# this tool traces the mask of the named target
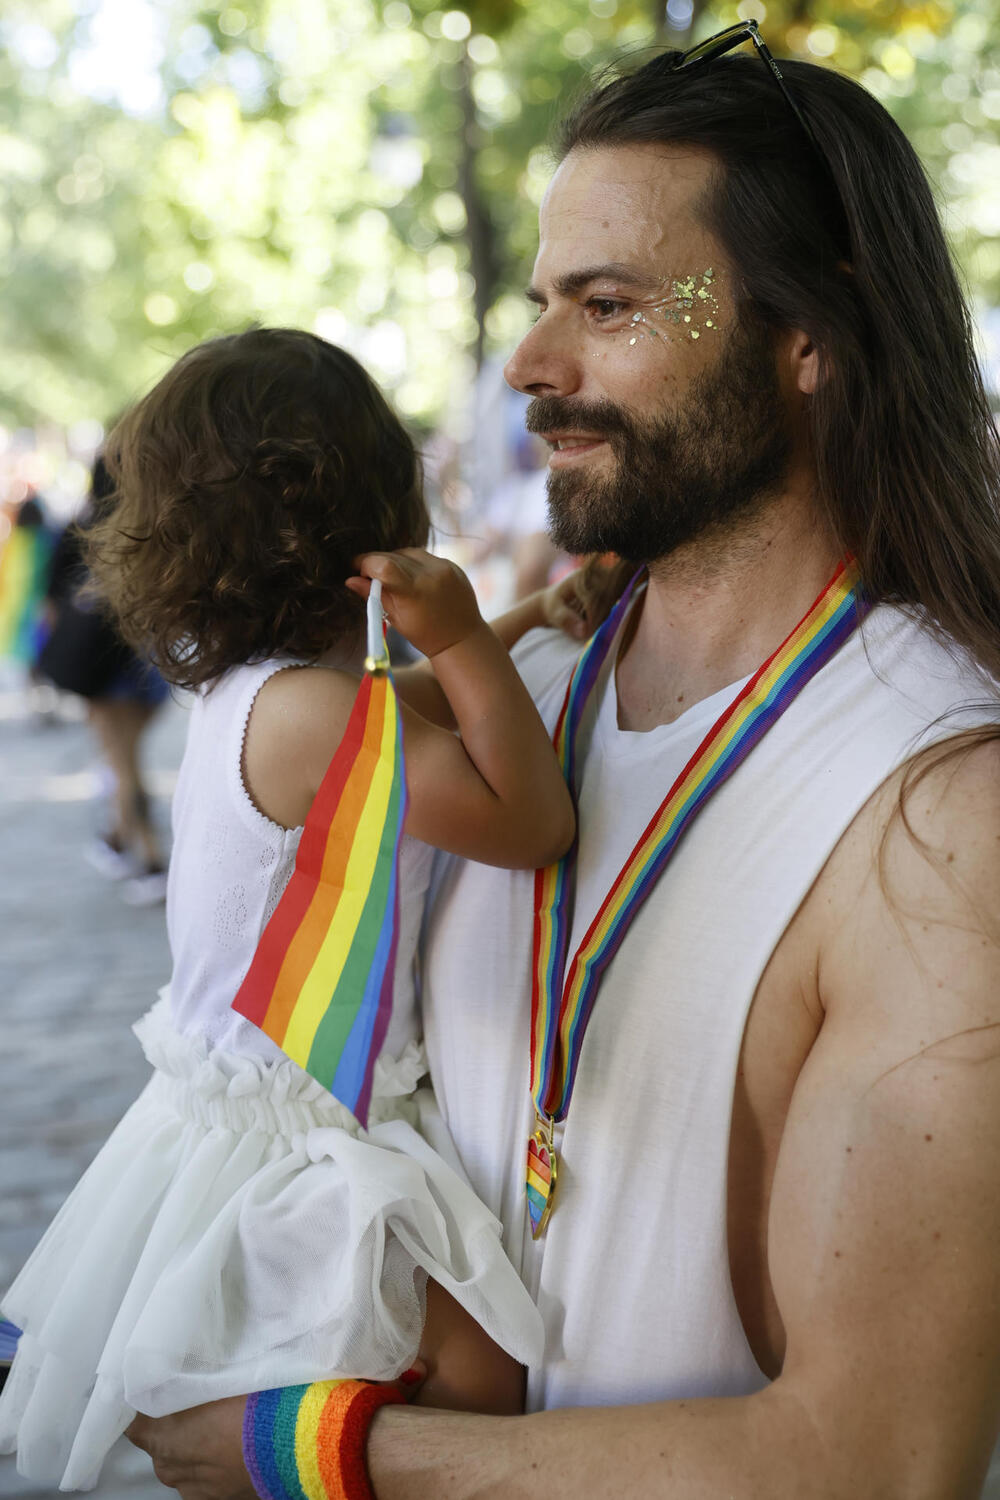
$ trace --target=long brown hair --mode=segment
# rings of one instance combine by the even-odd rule
[[[235,665],[282,654],[314,659],[347,633],[360,631],[364,605],[345,585],[357,553],[424,544],[428,531],[419,460],[408,434],[364,369],[343,350],[299,329],[256,329],[204,343],[183,356],[151,392],[120,420],[108,438],[105,456],[113,490],[85,539],[89,565],[127,640],[154,660],[168,680],[187,688],[206,683]]]
[[[738,273],[745,296],[773,327],[805,330],[821,352],[822,380],[810,408],[819,504],[843,546],[855,554],[868,597],[914,608],[1000,679],[1000,446],[974,351],[971,323],[924,173],[904,134],[866,89],[829,69],[802,62],[781,62],[786,83],[821,144],[842,203],[842,210],[800,124],[758,57],[735,55],[696,69],[673,71],[676,54],[666,51],[624,75],[607,77],[574,108],[560,127],[556,154],[636,144],[683,144],[711,150],[722,165],[701,206],[704,219]]]

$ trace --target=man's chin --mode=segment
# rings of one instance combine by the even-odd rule
[[[613,550],[603,539],[610,530],[618,530],[608,513],[607,482],[595,481],[595,476],[562,470],[549,473],[547,488],[549,533],[553,542],[563,550],[575,555]]]

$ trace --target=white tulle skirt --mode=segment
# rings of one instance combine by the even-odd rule
[[[179,1036],[162,1001],[135,1028],[156,1072],[63,1207],[4,1300],[2,1313],[25,1331],[0,1402],[0,1452],[16,1451],[21,1474],[66,1489],[93,1488],[108,1450],[138,1411],[155,1416],[253,1390],[341,1375],[391,1379],[407,1368],[417,1352],[423,1325],[426,1276],[431,1275],[515,1358],[528,1364],[541,1357],[541,1318],[501,1248],[499,1224],[468,1187],[429,1090],[416,1090],[425,1069],[422,1049],[412,1044],[397,1061],[378,1060],[368,1131],[292,1061],[269,1066]]]

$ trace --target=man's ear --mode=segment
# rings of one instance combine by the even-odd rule
[[[789,336],[787,351],[788,364],[794,388],[803,394],[812,395],[818,388],[820,377],[820,358],[818,348],[807,334],[800,330],[793,330]]]

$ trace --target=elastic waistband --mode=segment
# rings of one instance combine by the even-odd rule
[[[289,1058],[274,1064],[209,1046],[204,1038],[183,1035],[172,1023],[166,994],[133,1028],[155,1073],[147,1091],[147,1098],[204,1127],[226,1129],[241,1133],[259,1131],[287,1137],[316,1128],[335,1127],[356,1135],[362,1130],[353,1113]],[[368,1126],[410,1115],[409,1100],[427,1070],[423,1047],[411,1042],[399,1058],[380,1057],[376,1061]]]

